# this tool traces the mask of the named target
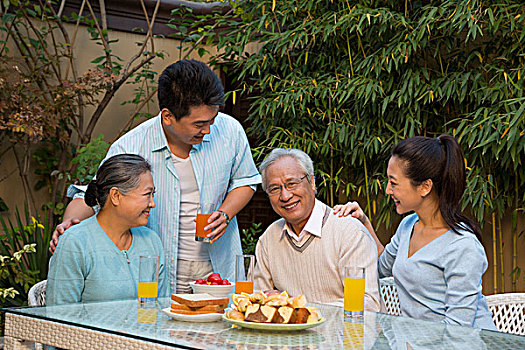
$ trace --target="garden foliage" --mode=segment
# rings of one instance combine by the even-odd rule
[[[33,283],[46,278],[49,255],[48,246],[51,234],[65,208],[67,186],[72,183],[85,183],[92,178],[101,159],[105,156],[108,145],[100,135],[93,139],[93,133],[109,104],[124,84],[133,84],[135,94],[122,103],[136,105],[136,110],[122,128],[127,129],[136,116],[149,116],[148,112],[141,112],[156,89],[155,72],[150,69],[152,61],[163,57],[163,53],[155,49],[152,30],[159,5],[157,1],[152,14],[145,13],[149,29],[137,45],[135,54],[125,62],[112,52],[118,41],[111,38],[111,33],[105,26],[105,18],[97,17],[90,1],[83,1],[80,11],[67,18],[61,14],[60,1],[9,0],[0,2],[0,161],[8,170],[2,181],[14,174],[19,174],[23,186],[19,194],[25,198],[25,222],[18,213],[6,223],[2,220],[0,250],[1,256],[14,257],[27,244],[36,243],[36,253],[22,256],[22,261],[6,260],[16,264],[19,272],[31,277],[22,282],[9,275],[0,274],[0,288],[14,287],[18,294],[11,302],[19,305],[25,300],[28,287]],[[79,30],[87,30],[91,40],[101,49],[88,51],[74,44]],[[36,203],[34,192],[43,188],[47,189],[49,196],[47,203]],[[76,60],[79,54],[91,55],[91,66],[80,69]],[[36,227],[31,220],[43,211],[45,216]],[[4,157],[11,152],[16,164],[6,164]],[[33,171],[41,178],[35,185],[30,179]],[[4,211],[8,209],[0,197],[0,209]]]
[[[463,204],[479,222],[492,217],[495,245],[497,224],[509,209],[516,229],[516,214],[523,206],[525,195],[519,188],[525,181],[523,166],[525,158],[525,100],[523,92],[525,68],[525,22],[523,1],[492,1],[395,1],[272,0],[244,1],[232,1],[236,17],[218,16],[223,33],[200,33],[216,39],[221,53],[213,58],[214,64],[228,71],[236,79],[238,88],[232,95],[251,98],[250,134],[258,139],[255,153],[260,157],[275,147],[294,147],[302,149],[312,156],[316,165],[319,194],[332,204],[357,196],[363,198],[362,204],[375,223],[395,228],[398,219],[384,194],[386,166],[392,146],[403,138],[418,135],[436,137],[442,133],[454,134],[462,145],[468,170],[468,187]],[[519,272],[516,263],[517,246],[524,244],[515,229],[513,273]]]

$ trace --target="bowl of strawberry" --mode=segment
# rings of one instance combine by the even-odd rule
[[[232,292],[235,283],[231,282],[227,279],[222,279],[219,273],[213,273],[205,279],[198,279],[194,282],[190,282],[189,284],[193,290],[194,293],[208,293],[217,297],[226,297]]]

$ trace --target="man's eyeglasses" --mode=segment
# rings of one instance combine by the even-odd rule
[[[308,177],[308,175],[304,175],[304,176],[298,179],[291,179],[283,184],[284,185],[272,185],[267,188],[266,189],[266,193],[270,196],[274,196],[280,194],[282,191],[282,187],[289,191],[292,191],[298,188],[298,187],[304,179]]]

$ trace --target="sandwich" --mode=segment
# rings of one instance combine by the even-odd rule
[[[228,306],[229,298],[218,298],[206,293],[202,293],[200,294],[172,294],[171,296],[172,302],[170,310],[172,313],[192,315],[215,313],[224,313],[224,309]]]

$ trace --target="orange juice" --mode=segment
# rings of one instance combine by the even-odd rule
[[[253,293],[253,282],[249,281],[236,281],[235,284],[235,293],[238,294],[242,293],[242,292],[250,294]]]
[[[211,215],[212,214],[197,214],[196,221],[196,235],[195,233],[196,240],[204,240],[201,238],[206,238],[206,237],[210,232],[211,234],[211,230],[206,230],[205,232],[204,227],[208,226],[208,220]]]
[[[344,283],[344,311],[364,311],[364,300],[365,282],[365,278],[345,278]]]
[[[157,298],[158,294],[158,282],[139,282],[138,285],[138,297],[141,298]]]

